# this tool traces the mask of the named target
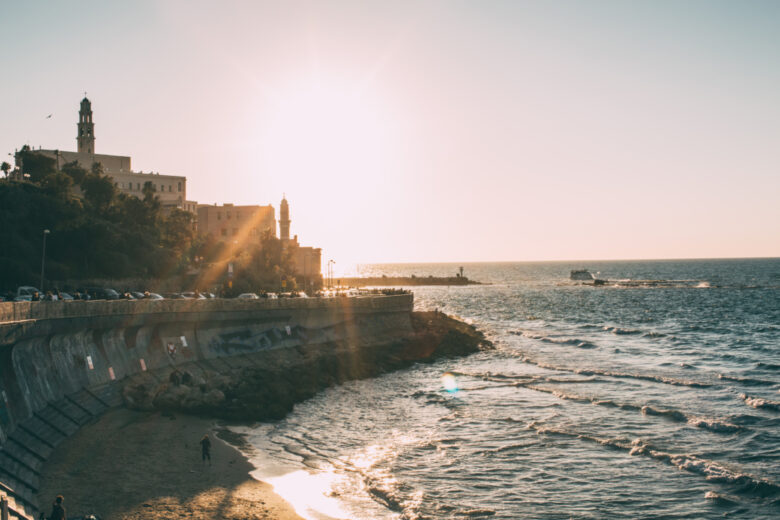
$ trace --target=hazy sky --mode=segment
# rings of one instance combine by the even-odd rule
[[[134,169],[188,176],[188,198],[203,203],[274,204],[286,193],[291,207],[292,231],[306,245],[323,246],[323,262],[454,261],[780,256],[780,1],[573,1],[197,2],[33,2],[0,2],[0,57],[4,71],[0,101],[0,150],[4,155],[24,144],[75,151],[78,103],[86,90],[93,104],[97,152],[132,156]]]

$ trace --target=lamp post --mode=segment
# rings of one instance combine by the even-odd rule
[[[329,288],[332,289],[333,287],[333,275],[334,273],[333,266],[335,263],[335,261],[331,259],[328,262],[328,270],[329,284]]]
[[[307,260],[309,255],[306,253],[304,253],[303,258],[303,265],[304,269],[303,270],[304,292],[306,292],[307,286]]]
[[[44,289],[44,275],[45,263],[46,241],[46,236],[51,233],[49,229],[43,229],[43,245],[42,250],[41,273],[41,282],[40,280],[41,291],[45,290]]]

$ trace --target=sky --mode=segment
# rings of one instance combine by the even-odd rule
[[[4,72],[0,93],[0,151],[5,156],[23,145],[74,151],[78,106],[85,91],[93,104],[97,153],[131,155],[134,170],[187,176],[189,199],[200,203],[273,204],[276,208],[284,194],[290,203],[291,231],[303,244],[323,248],[323,263],[436,262],[755,257],[780,254],[780,1],[431,1],[224,1],[44,2],[4,0],[0,5],[0,58]]]

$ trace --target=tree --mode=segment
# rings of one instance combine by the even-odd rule
[[[3,161],[0,165],[0,170],[5,174],[3,175],[7,178],[8,177],[8,173],[11,168],[11,165],[7,162]]]
[[[62,166],[61,171],[66,174],[70,176],[73,180],[75,184],[80,184],[84,178],[88,174],[87,170],[80,166],[80,165],[77,161],[73,161],[67,163]]]
[[[116,189],[113,182],[109,177],[92,174],[88,174],[81,182],[81,186],[84,192],[85,199],[93,209],[99,213],[103,213],[107,210],[114,198],[116,193]]]
[[[60,172],[56,172],[45,177],[41,183],[42,187],[54,196],[61,199],[68,199],[69,191],[73,183],[73,179],[69,176]]]
[[[174,208],[163,221],[162,240],[163,245],[176,251],[181,254],[192,241],[194,234],[192,224],[193,215],[189,212]]]
[[[22,174],[28,175],[31,182],[40,182],[47,176],[56,172],[56,163],[55,159],[46,156],[31,149],[26,145],[20,150],[19,155]]]

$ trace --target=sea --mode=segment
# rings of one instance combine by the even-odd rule
[[[269,482],[306,519],[621,519],[780,518],[780,259],[733,259],[725,260],[611,261],[451,264],[380,264],[359,266],[355,274],[370,276],[452,276],[462,264],[466,276],[485,285],[413,287],[416,310],[439,310],[475,325],[495,344],[493,349],[461,358],[448,359],[330,388],[296,406],[285,420],[239,428],[253,446],[254,477]],[[584,268],[607,282],[595,287],[570,280],[570,271]]]

